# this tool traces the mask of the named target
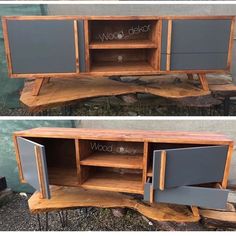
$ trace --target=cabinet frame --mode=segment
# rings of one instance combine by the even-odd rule
[[[209,91],[209,87],[206,78],[206,73],[230,73],[232,62],[232,53],[234,37],[235,16],[3,16],[2,19],[4,42],[8,68],[8,74],[10,78],[27,78],[36,79],[34,84],[33,93],[34,97],[38,95],[44,83],[46,83],[52,78],[81,78],[85,76],[101,77],[102,76],[127,76],[132,75],[136,76],[166,74],[186,74],[189,78],[193,76],[193,74],[197,74],[203,90]],[[25,20],[29,21],[40,20],[74,20],[75,64],[76,71],[72,73],[13,73],[12,65],[11,52],[8,35],[8,27],[7,22],[13,20]],[[172,24],[174,20],[192,20],[196,20],[200,19],[204,20],[231,20],[230,33],[228,51],[225,55],[227,58],[226,67],[223,69],[201,69],[171,70],[171,50],[172,28]],[[92,62],[92,58],[91,53],[95,46],[90,44],[90,21],[100,21],[98,20],[109,21],[132,21],[130,20],[140,21],[145,20],[156,21],[154,33],[155,38],[151,46],[148,47],[141,44],[138,48],[133,45],[125,47],[125,49],[130,50],[141,49],[146,50],[146,61],[140,61],[137,66],[134,62],[126,64],[126,67],[116,64],[113,66],[106,65],[101,68],[97,68],[93,71],[91,66]],[[162,28],[164,19],[168,22],[167,33],[167,52],[162,54]],[[83,21],[83,46],[79,45],[78,26],[78,21]],[[82,60],[85,68],[80,71],[79,66],[80,59]],[[82,46],[85,55],[79,57],[79,50]],[[110,50],[114,47],[108,45],[107,48],[101,50]],[[222,63],[223,58],[219,58],[218,64]],[[120,49],[121,45],[116,49]]]
[[[49,78],[58,77],[56,78],[72,77],[74,78],[85,75],[100,76],[125,75],[153,75],[158,74],[185,73],[222,73],[229,72],[231,68],[232,60],[232,52],[234,37],[234,32],[235,16],[160,16],[162,17],[154,16],[3,16],[2,19],[4,40],[5,44],[5,48],[8,66],[8,73],[10,78]],[[74,20],[74,31],[76,55],[76,73],[54,73],[32,74],[19,74],[13,73],[12,68],[11,59],[10,48],[7,29],[7,20],[27,20],[31,21],[36,20]],[[89,36],[89,20],[99,20],[116,21],[123,20],[148,20],[159,21],[156,32],[156,40],[158,53],[157,54],[157,64],[153,71],[129,71],[125,73],[120,71],[104,72],[91,72],[90,69]],[[160,66],[161,60],[160,61],[161,49],[161,38],[162,34],[161,30],[162,26],[162,20],[168,20],[168,28],[167,51],[167,55],[169,55],[171,48],[171,43],[172,21],[179,19],[197,19],[213,19],[211,20],[218,19],[226,19],[231,20],[231,28],[227,61],[227,68],[223,70],[170,70],[170,64],[171,56],[167,56],[166,61],[166,70],[161,70]],[[85,48],[86,72],[79,72],[79,61],[78,38],[78,30],[77,21],[80,20],[84,20]]]
[[[140,188],[139,190],[125,191],[123,192],[129,192],[143,194],[144,192],[144,187],[148,180],[152,175],[152,171],[147,170],[150,165],[150,159],[152,155],[150,145],[154,143],[157,144],[168,144],[172,145],[174,144],[183,145],[187,144],[194,145],[227,145],[228,149],[224,171],[223,179],[220,184],[224,190],[227,186],[227,182],[229,174],[229,171],[233,148],[233,141],[224,136],[219,134],[187,132],[173,132],[151,131],[109,130],[80,129],[78,128],[37,128],[29,130],[15,132],[13,136],[15,147],[16,156],[19,172],[20,182],[25,183],[24,175],[22,169],[18,145],[17,142],[17,137],[32,138],[68,139],[74,140],[75,159],[78,181],[78,186],[83,187],[83,182],[88,176],[91,167],[89,165],[83,174],[80,168],[84,168],[84,165],[81,165],[81,155],[80,151],[81,147],[81,142],[88,140],[124,142],[134,142],[142,144],[143,156],[142,160],[140,164],[142,166],[139,183]],[[113,187],[110,191],[119,191],[119,190]],[[102,190],[103,186],[96,188]],[[109,186],[104,189],[109,191]],[[97,168],[101,168],[99,166],[93,165]]]

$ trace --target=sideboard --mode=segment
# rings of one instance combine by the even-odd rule
[[[233,149],[233,141],[221,134],[198,132],[179,132],[124,130],[105,130],[70,128],[37,128],[23,131],[14,132],[14,140],[20,179],[23,183],[28,183],[41,193],[41,198],[50,198],[50,185],[70,186],[87,189],[135,194],[139,194],[143,196],[144,201],[196,206],[220,209],[225,208],[228,196],[227,183]]]
[[[43,82],[47,81],[51,78],[79,77],[86,76],[154,75],[158,74],[181,73],[187,74],[190,79],[196,73],[204,90],[209,90],[205,73],[229,73],[231,66],[235,16],[229,16],[5,16],[2,17],[5,48],[7,58],[9,77],[14,78],[36,78],[35,84],[34,95],[38,95]]]

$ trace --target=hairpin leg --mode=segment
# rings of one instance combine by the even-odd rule
[[[66,216],[68,216],[67,211],[63,212],[65,211],[60,211],[58,212],[61,224],[63,228],[67,226],[68,217]]]
[[[45,215],[45,227],[42,227],[40,216],[38,213],[37,215],[38,224],[39,228],[38,226],[39,230],[40,231],[44,231],[42,230],[48,231],[48,212],[46,212]]]

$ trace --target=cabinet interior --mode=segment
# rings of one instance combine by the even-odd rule
[[[42,145],[44,145],[45,149],[46,157],[47,168],[48,172],[49,184],[62,185],[78,186],[78,181],[76,161],[75,143],[74,139],[49,138],[28,138],[31,140]]]
[[[93,72],[109,72],[118,71],[122,72],[143,71],[153,71],[157,69],[158,59],[158,44],[159,44],[157,35],[158,25],[158,21],[152,20],[90,20],[88,24],[89,46],[90,70]]]
[[[92,189],[113,191],[143,194],[143,183],[149,180],[149,183],[152,179],[152,174],[153,152],[155,150],[184,148],[210,146],[214,145],[185,144],[173,143],[148,143],[147,153],[145,153],[144,152],[144,142],[138,142],[94,140],[79,139],[77,143],[75,139],[51,138],[27,138],[30,140],[45,146],[47,168],[49,180],[49,184],[53,185],[76,186],[81,186],[87,189]],[[144,157],[147,154],[147,179],[144,181],[144,168],[145,170]]]
[[[143,143],[139,142],[110,141],[92,140],[79,140],[81,179],[82,186],[86,188],[92,188],[105,190],[106,189],[115,189],[122,192],[133,192],[138,193],[142,192],[142,180],[143,158]]]

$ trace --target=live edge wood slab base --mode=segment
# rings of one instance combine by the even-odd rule
[[[111,96],[128,94],[145,93],[154,95],[174,100],[181,101],[192,99],[190,100],[209,99],[214,99],[212,95],[225,96],[236,96],[236,87],[232,82],[232,78],[228,75],[210,74],[206,76],[209,86],[209,90],[203,90],[198,78],[187,75],[171,75],[149,76],[140,76],[136,77],[141,83],[116,81],[106,77],[100,77],[96,78],[86,77],[78,79],[72,78],[46,80],[41,88],[40,94],[38,96],[34,96],[31,91],[34,91],[34,80],[30,80],[26,81],[21,95],[20,100],[31,112],[38,112],[53,107],[64,105],[68,105],[74,102],[86,99],[104,96]]]
[[[117,207],[134,209],[140,213],[153,220],[160,221],[189,222],[196,222],[200,220],[200,216],[193,210],[186,206],[165,204],[160,204],[154,203],[149,205],[145,204],[131,196],[119,193],[113,192],[102,191],[92,190],[86,190],[82,188],[74,187],[65,187],[52,185],[50,189],[51,193],[51,199],[41,199],[39,193],[35,192],[28,202],[29,206],[30,212],[34,214],[53,211],[66,210],[81,207],[89,207],[112,208],[117,208]]]

